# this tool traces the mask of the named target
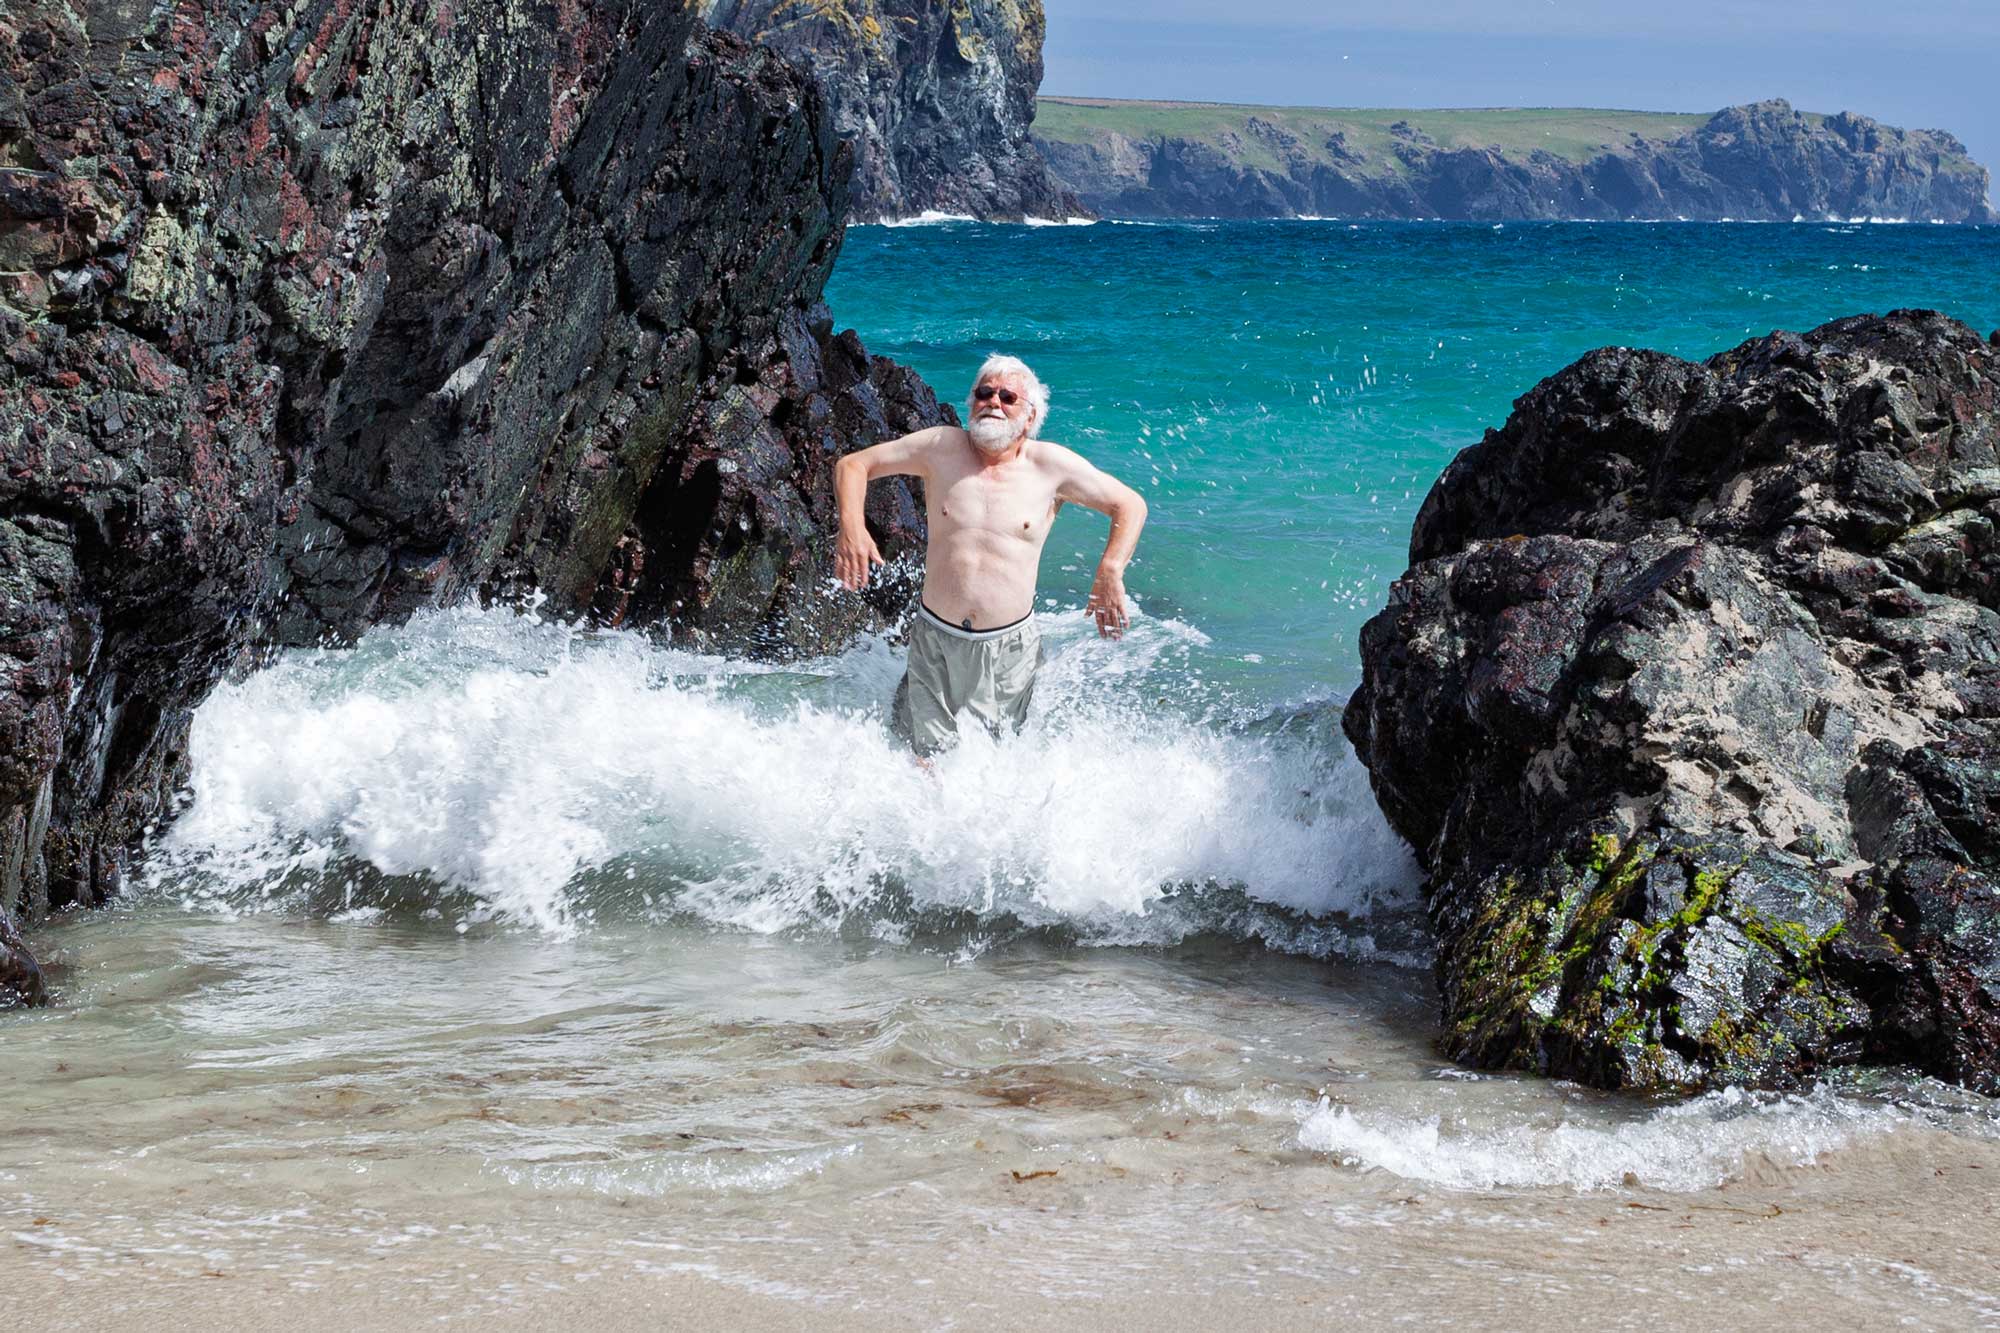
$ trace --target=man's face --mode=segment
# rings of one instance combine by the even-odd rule
[[[1026,393],[1025,384],[1018,375],[997,373],[982,377],[975,387],[972,397],[969,431],[975,444],[983,450],[996,453],[1008,448],[1026,432],[1033,410]]]

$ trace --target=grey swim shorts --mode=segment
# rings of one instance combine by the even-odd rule
[[[1032,696],[1035,674],[1045,658],[1040,633],[1032,614],[1013,625],[979,632],[952,625],[921,606],[910,629],[906,671],[896,691],[892,714],[893,729],[921,756],[933,755],[957,736],[957,715],[966,711],[997,736],[1004,724],[1017,732],[1025,720]]]

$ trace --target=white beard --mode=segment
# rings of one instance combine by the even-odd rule
[[[1025,425],[1019,426],[1005,418],[989,417],[975,419],[968,428],[968,433],[975,447],[988,454],[1002,453],[1027,434]]]

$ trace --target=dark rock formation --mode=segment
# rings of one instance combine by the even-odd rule
[[[1359,134],[1338,127],[1339,112],[1282,114],[1270,108],[1212,109],[1241,122],[1203,136],[1136,135],[1093,125],[1089,104],[1068,104],[1063,137],[1035,136],[1056,180],[1094,211],[1111,216],[1159,216],[1515,219],[1700,219],[1775,220],[1876,217],[1973,222],[1991,221],[1988,174],[1949,133],[1897,129],[1851,113],[1814,117],[1775,100],[1725,109],[1685,133],[1655,139],[1633,132],[1596,150],[1560,154],[1537,148],[1442,144],[1407,120],[1391,126],[1387,144],[1364,148]]]
[[[836,133],[856,149],[852,219],[873,222],[937,212],[996,220],[1059,219],[1085,213],[1074,197],[1053,183],[1029,133],[1043,69],[1044,14],[1040,0],[705,0],[711,24],[769,44],[812,73],[828,100]]]
[[[1905,311],[1768,336],[1699,364],[1616,347],[1593,353],[1520,398],[1506,426],[1458,456],[1430,493],[1414,526],[1410,569],[1363,633],[1364,680],[1343,718],[1386,812],[1424,859],[1439,950],[1445,1051],[1468,1064],[1532,1069],[1607,1086],[1690,1088],[1725,1082],[1790,1083],[1828,1065],[1905,1061],[1996,1094],[2000,1078],[2000,350],[1940,314]]]
[[[608,619],[666,616],[708,640],[776,651],[818,649],[875,615],[856,600],[826,598],[831,462],[841,451],[945,418],[921,382],[833,331],[819,294],[838,250],[850,167],[810,82],[771,52],[705,29],[686,9],[631,0],[442,0],[413,8],[311,0],[281,10],[243,0],[149,8],[85,0],[0,23],[0,648],[13,665],[0,684],[0,915],[98,902],[118,887],[125,850],[182,777],[188,714],[219,674],[268,645],[347,637],[375,621],[493,589],[537,587],[560,609]],[[888,488],[870,510],[891,556],[921,541],[921,514],[908,493]]]
[[[47,994],[45,982],[39,967],[5,914],[0,914],[0,1010],[18,1004],[33,1006],[45,1003]]]

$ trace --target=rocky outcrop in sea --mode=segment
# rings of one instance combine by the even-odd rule
[[[1903,311],[1758,339],[1699,364],[1623,347],[1596,351],[1519,398],[1507,425],[1457,456],[1426,499],[1413,530],[1409,569],[1362,635],[1364,678],[1343,719],[1386,813],[1421,855],[1438,943],[1444,1050],[1473,1066],[1529,1069],[1612,1088],[1689,1089],[1727,1083],[1791,1084],[1836,1065],[1903,1062],[2000,1094],[2000,348],[1941,314]]]
[[[311,0],[283,9],[237,0],[147,8],[90,0],[31,8],[0,27],[0,643],[12,666],[0,683],[0,918],[101,901],[119,887],[129,847],[183,780],[189,713],[216,679],[273,646],[346,639],[372,623],[471,596],[538,591],[556,611],[611,623],[665,621],[704,643],[774,653],[813,651],[847,638],[908,590],[890,587],[875,608],[828,599],[831,462],[846,449],[950,418],[920,380],[834,331],[819,294],[840,246],[851,164],[810,81],[772,52],[705,28],[688,9],[633,0],[572,0],[552,10],[511,0],[443,0],[407,8]],[[872,494],[870,513],[890,557],[919,547],[923,520],[910,491],[890,485]],[[27,994],[13,940],[0,933],[0,987]]]
[[[812,74],[827,98],[836,133],[856,150],[851,218],[866,223],[936,212],[992,220],[1061,219],[1085,212],[1072,195],[1054,183],[1029,134],[1043,69],[1044,12],[1039,0],[741,0],[706,0],[709,22],[777,49]]]
[[[1202,108],[1209,120],[1226,115],[1232,122],[1202,135],[1142,133],[1094,125],[1088,104],[1070,107],[1075,124],[1058,139],[1045,132],[1036,137],[1057,182],[1094,211],[1109,216],[1322,217],[1497,220],[1606,219],[1772,220],[1877,218],[1979,222],[1992,220],[1988,174],[1950,133],[1890,127],[1858,114],[1810,115],[1772,100],[1724,109],[1684,132],[1657,138],[1629,132],[1581,153],[1442,142],[1408,119],[1391,125],[1387,143],[1371,145],[1336,124],[1341,112],[1283,114],[1271,108]]]

